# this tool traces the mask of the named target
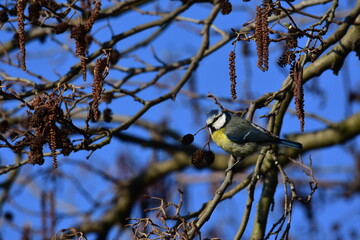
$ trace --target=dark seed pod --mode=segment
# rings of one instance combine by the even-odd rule
[[[7,132],[9,128],[9,124],[7,120],[4,120],[0,122],[0,132],[3,133]]]
[[[4,217],[4,219],[10,222],[12,222],[14,218],[14,217],[12,212],[5,212]]]
[[[9,19],[8,15],[6,11],[7,10],[0,10],[0,23],[6,23]]]
[[[115,95],[111,92],[104,92],[101,97],[102,97],[102,101],[106,103],[106,104],[110,104],[111,103],[114,96]]]
[[[277,8],[275,8],[274,7],[273,12],[275,16],[279,16],[281,13],[281,9]]]
[[[15,5],[13,8],[9,9],[8,13],[9,13],[10,16],[17,16],[17,10]]]
[[[183,145],[187,145],[191,144],[194,140],[194,135],[190,134],[187,134],[183,136],[181,140],[181,142]]]
[[[215,158],[215,154],[211,151],[208,151],[204,152],[204,159],[206,163],[208,166],[212,164],[214,162]]]
[[[232,9],[232,4],[229,2],[227,1],[223,3],[222,6],[221,12],[223,15],[227,15],[231,13]]]
[[[204,157],[204,151],[202,150],[196,150],[193,154],[192,156],[191,163],[196,166],[199,166],[201,162]]]
[[[34,2],[30,4],[28,8],[29,17],[31,21],[37,21],[39,19],[40,15],[41,5],[39,3],[35,2]]]
[[[110,55],[110,61],[111,65],[115,65],[119,60],[120,59],[120,55],[119,51],[118,51],[114,49],[112,49]]]
[[[105,110],[104,108],[103,114],[103,118],[105,122],[111,122],[112,120],[112,110],[110,108],[106,108]]]

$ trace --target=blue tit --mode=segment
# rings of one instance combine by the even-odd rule
[[[213,110],[207,114],[206,124],[214,142],[225,151],[231,154],[237,160],[234,165],[246,157],[260,151],[263,146],[274,144],[278,144],[287,146],[298,149],[302,149],[302,145],[300,143],[287,140],[281,139],[268,131],[267,130],[236,115],[231,114],[225,111]]]

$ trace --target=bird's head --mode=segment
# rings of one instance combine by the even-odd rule
[[[221,111],[217,109],[216,110],[212,110],[209,112],[207,114],[206,124],[208,128],[209,128],[211,132],[218,130],[224,127],[227,123],[230,120],[231,116],[230,114],[224,111]]]

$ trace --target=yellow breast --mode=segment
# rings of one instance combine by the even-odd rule
[[[224,132],[225,129],[223,128],[213,132],[212,137],[214,142],[220,147],[227,152],[232,154],[236,151],[235,147],[236,148],[235,144],[230,140],[229,140]]]
[[[233,155],[233,156],[244,157],[251,155],[255,152],[259,150],[262,146],[252,142],[240,144],[234,142],[228,139],[228,138],[224,132],[225,128],[223,128],[213,132],[212,137],[213,141],[220,147],[225,151]]]

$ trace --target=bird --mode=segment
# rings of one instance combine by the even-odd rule
[[[216,109],[207,113],[206,125],[213,140],[219,147],[233,156],[237,160],[233,165],[226,169],[226,172],[230,170],[239,162],[245,158],[261,150],[262,147],[273,144],[278,144],[301,150],[303,145],[300,143],[288,140],[282,139],[263,128],[235,114],[230,114],[229,112]]]

